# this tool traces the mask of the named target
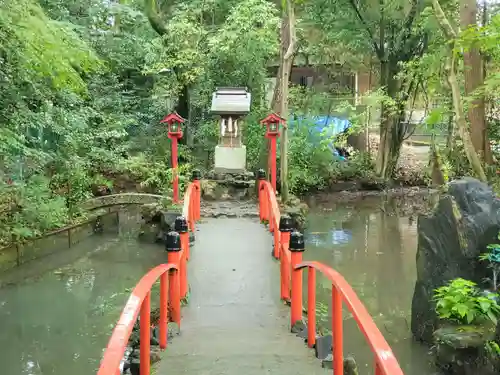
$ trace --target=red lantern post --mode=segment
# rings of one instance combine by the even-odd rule
[[[173,176],[173,200],[175,204],[179,202],[179,184],[177,171],[178,163],[178,141],[183,135],[182,131],[181,126],[186,120],[175,112],[173,112],[166,116],[160,123],[168,123],[168,138],[172,140],[171,147],[171,162],[174,175]]]
[[[270,170],[271,178],[271,183],[276,194],[277,165],[277,139],[280,133],[280,125],[286,123],[286,120],[274,113],[272,113],[262,120],[260,121],[261,125],[266,125],[266,133],[265,137],[269,139],[270,145],[270,152],[268,162],[268,166]]]

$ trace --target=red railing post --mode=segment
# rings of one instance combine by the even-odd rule
[[[266,189],[266,198],[268,210],[269,226],[269,231],[272,233],[274,230],[276,217],[275,219],[275,213],[273,209],[273,207],[271,203],[271,194],[275,194],[269,189],[270,188]]]
[[[294,267],[298,270],[305,268],[309,268],[309,272],[316,270],[320,272],[332,282],[332,341],[333,369],[334,374],[343,373],[343,325],[342,306],[344,301],[361,331],[365,337],[375,357],[375,375],[403,375],[401,368],[392,351],[370,315],[352,288],[342,276],[341,274],[329,267],[321,263],[312,261],[306,261]],[[315,276],[310,276],[308,285],[309,293],[313,293],[312,287]],[[312,300],[308,301],[308,312],[311,318],[310,312],[312,307]],[[313,334],[309,330],[308,335]]]
[[[188,288],[187,281],[187,260],[189,253],[189,232],[188,223],[185,217],[181,216],[177,217],[174,223],[174,230],[179,233],[182,251],[181,255],[179,273],[180,271],[180,295],[181,299],[186,297]]]
[[[167,273],[163,273],[160,277],[160,309],[159,332],[159,343],[161,349],[166,349],[167,345],[168,327],[168,278]]]
[[[314,347],[316,340],[316,271],[313,267],[308,270],[308,281],[307,310],[307,317],[308,321],[307,324],[308,332],[307,343],[310,348]]]
[[[333,338],[332,342],[333,350],[333,370],[334,374],[343,373],[343,328],[342,305],[342,296],[340,292],[336,286],[332,284],[332,332]]]
[[[188,205],[187,214],[186,212],[187,217],[186,218],[189,225],[189,229],[191,232],[195,232],[196,221],[195,218],[195,205],[194,203],[196,199],[196,189],[194,185],[193,184],[190,188],[188,199],[189,200]]]
[[[285,301],[290,302],[291,299],[290,294],[290,274],[292,269],[291,264],[289,246],[288,242],[282,244],[280,263],[281,288],[281,299]]]
[[[270,163],[269,167],[271,172],[271,184],[273,188],[274,193],[276,194],[277,176],[277,136],[271,136],[270,141]]]
[[[281,234],[278,229],[279,227],[279,222],[273,233],[274,241],[273,256],[275,259],[279,259],[280,258],[281,238]]]
[[[276,193],[277,166],[277,139],[280,135],[280,125],[286,126],[286,120],[278,115],[274,113],[272,113],[262,120],[260,121],[261,125],[266,125],[266,132],[265,136],[269,141],[268,147],[269,151],[268,160],[268,167],[270,171],[271,179],[271,185],[274,193]]]
[[[167,332],[167,299],[168,283],[167,272],[175,270],[176,265],[172,264],[161,264],[148,272],[139,282],[133,290],[124,308],[117,324],[114,329],[103,356],[97,375],[120,375],[119,367],[125,353],[131,335],[137,320],[139,317],[140,333],[140,366],[139,370],[141,374],[149,375],[151,327],[151,319],[150,315],[151,303],[150,293],[152,287],[159,278],[160,280],[160,347],[166,348]]]
[[[172,312],[172,320],[180,326],[181,313],[180,308],[181,308],[180,301],[180,273],[182,250],[180,235],[176,232],[171,232],[167,233],[166,245],[166,249],[168,253],[168,262],[177,265],[178,271],[172,271],[169,275],[169,300],[171,304]]]
[[[200,219],[201,214],[200,209],[201,211],[201,183],[200,185],[201,174],[199,170],[193,170],[192,175],[192,181],[194,186],[193,193],[194,191],[193,201],[192,199],[194,214],[194,221],[196,221]]]
[[[172,146],[171,147],[172,171],[173,169],[173,200],[174,204],[179,202],[179,182],[177,161],[178,157],[178,140],[177,136],[172,136],[171,138],[170,136]]]
[[[151,329],[150,312],[151,308],[150,303],[150,292],[148,292],[145,298],[142,303],[140,313],[140,374],[149,375],[150,373],[150,351]]]
[[[281,258],[281,248],[284,243],[289,243],[290,239],[290,234],[293,230],[293,221],[289,215],[281,215],[279,223],[279,246],[276,246],[275,242],[275,258]]]
[[[258,192],[259,210],[259,214],[260,222],[262,222],[267,219],[266,218],[267,213],[265,191],[265,184],[266,174],[264,170],[263,169],[259,169],[257,173],[258,185]]]
[[[168,138],[171,139],[171,158],[173,174],[173,199],[174,203],[179,203],[179,183],[177,166],[178,162],[178,141],[183,135],[181,128],[182,122],[183,124],[185,120],[175,112],[166,116],[160,123],[168,123]]]
[[[291,253],[292,282],[291,301],[291,327],[292,329],[297,322],[302,320],[302,269],[296,269],[294,268],[302,262],[302,255],[305,249],[304,239],[302,233],[295,231],[291,233],[290,238],[289,249]]]

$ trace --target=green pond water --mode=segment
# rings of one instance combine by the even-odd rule
[[[420,375],[435,374],[437,369],[429,362],[433,359],[429,354],[429,349],[414,341],[410,330],[411,312],[411,303],[416,276],[417,223],[415,215],[398,215],[395,205],[385,203],[379,198],[370,198],[357,203],[336,205],[328,202],[316,205],[308,217],[307,229],[305,233],[306,245],[305,259],[319,261],[332,267],[343,275],[353,288],[373,318],[379,329],[393,350],[403,370],[406,375]],[[374,358],[364,338],[351,314],[345,309],[343,313],[344,319],[344,355],[352,354],[358,364],[361,375],[373,374]],[[331,306],[331,283],[317,274],[317,299],[327,312]],[[324,328],[331,328],[330,317],[320,313],[317,317]],[[304,272],[304,286],[307,281],[307,272]]]
[[[138,214],[123,211],[120,215],[120,226],[103,234],[93,236],[77,245],[31,262],[0,276],[0,338],[2,375],[87,375],[95,373],[108,339],[132,288],[147,271],[158,264],[166,262],[166,255],[161,246],[137,242]],[[356,204],[331,205],[325,204],[313,209],[308,219],[307,244],[305,258],[321,261],[340,271],[356,291],[393,349],[406,375],[424,375],[433,373],[426,348],[412,341],[410,330],[410,308],[415,278],[416,224],[411,218],[394,216],[388,209],[381,211],[378,200]],[[345,312],[344,323],[346,339],[345,354],[353,353],[360,367],[360,375],[372,374],[373,358],[353,319]],[[318,300],[329,305],[331,289],[327,282],[318,276]]]
[[[4,275],[0,280],[10,284],[0,289],[0,361],[2,365],[1,375],[84,375],[95,374],[107,342],[132,288],[143,275],[154,266],[166,262],[166,254],[159,245],[137,244],[137,228],[138,216],[120,213],[120,228],[111,233],[93,236],[73,247],[25,264],[14,272]]]

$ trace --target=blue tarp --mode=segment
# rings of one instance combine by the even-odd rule
[[[306,126],[310,128],[312,132],[319,133],[325,132],[326,136],[334,136],[343,132],[351,126],[349,119],[332,116],[320,115],[316,116],[307,117],[303,116],[297,117],[293,116],[288,122],[291,129],[298,125]]]
[[[319,143],[320,136],[327,137],[333,137],[347,130],[351,124],[349,120],[341,117],[321,115],[308,117],[302,116],[296,116],[292,115],[288,122],[289,126],[291,130],[298,126],[303,127],[307,127],[310,135],[313,142],[318,141]],[[346,159],[339,155],[332,142],[329,146],[332,151],[333,155],[342,160]]]

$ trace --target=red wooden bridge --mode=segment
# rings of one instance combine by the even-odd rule
[[[343,374],[344,357],[343,348],[344,337],[342,311],[343,303],[350,310],[373,353],[375,366],[375,375],[403,375],[402,371],[391,349],[353,289],[338,272],[320,262],[303,262],[304,240],[301,233],[293,230],[291,220],[286,214],[281,217],[273,186],[261,176],[259,180],[259,205],[260,223],[247,219],[210,219],[200,224],[200,183],[196,177],[187,189],[184,198],[183,217],[176,221],[176,230],[167,236],[167,262],[149,271],[139,282],[133,291],[112,334],[97,375],[120,375],[120,365],[136,320],[140,320],[140,375],[151,374],[150,354],[151,326],[151,288],[159,280],[160,294],[159,343],[162,350],[167,348],[168,322],[175,321],[181,332],[168,347],[159,364],[153,371],[157,374],[236,374],[240,372],[246,375],[269,373],[302,375],[325,373],[309,348],[314,348],[318,339],[316,325],[316,276],[319,271],[332,283],[332,314],[331,319],[333,367],[333,374]],[[306,346],[290,330],[305,319]],[[189,232],[199,225],[195,249],[189,249]],[[307,273],[307,292],[303,295],[303,273]],[[189,303],[181,308],[181,301],[189,292]],[[307,309],[303,308],[303,296],[307,299]],[[274,259],[269,256],[271,248]],[[265,230],[261,223],[267,224]]]

